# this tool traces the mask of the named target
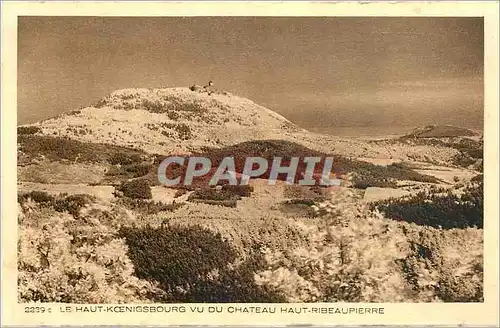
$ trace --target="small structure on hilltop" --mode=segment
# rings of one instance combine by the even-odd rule
[[[202,89],[203,91],[203,87],[202,87],[198,85],[194,84],[190,87],[188,88],[192,91],[196,91],[201,92]]]
[[[189,89],[192,91],[194,91],[202,93],[207,93],[210,95],[215,92],[212,88],[214,84],[212,80],[210,80],[207,85],[201,86],[195,84],[190,87]]]

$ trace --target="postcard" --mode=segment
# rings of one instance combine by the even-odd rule
[[[75,2],[2,2],[2,322],[4,326],[107,325],[315,325],[389,325],[498,326],[498,197],[498,100],[499,80],[498,57],[498,4],[494,2],[336,2]]]

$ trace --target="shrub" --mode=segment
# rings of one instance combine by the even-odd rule
[[[151,199],[152,197],[151,189],[149,181],[144,179],[138,179],[134,180],[128,181],[122,183],[117,189],[122,192],[123,196],[135,199]]]
[[[454,156],[452,160],[453,164],[463,167],[468,167],[483,159],[483,143],[481,142],[470,139],[462,139],[457,142],[451,143],[450,146],[460,151]],[[481,166],[476,169],[482,170],[482,162]]]
[[[463,195],[459,196],[450,193],[446,195],[430,194],[423,192],[416,195],[400,199],[392,199],[376,202],[372,205],[372,209],[376,208],[387,215],[389,218],[411,222],[421,225],[426,225],[434,227],[441,227],[444,229],[474,227],[483,228],[483,183],[479,184],[468,186]]]
[[[173,127],[174,129],[177,133],[179,138],[183,140],[187,140],[192,138],[192,133],[190,128],[188,125],[181,123],[179,124],[178,124]]]
[[[144,101],[143,99],[142,106],[148,111],[154,113],[162,113],[166,112],[167,109],[166,106],[159,101],[155,101],[155,102],[145,99]]]
[[[405,258],[398,260],[408,283],[414,291],[423,291],[435,295],[437,299],[446,302],[484,302],[483,293],[483,244],[482,231],[475,229],[455,229],[444,232],[436,229],[413,229],[406,226],[404,232],[408,239],[410,252]],[[422,284],[422,278],[427,277],[434,283],[427,286]]]
[[[175,120],[180,116],[177,112],[181,111],[185,112],[198,113],[204,111],[204,109],[202,105],[196,101],[188,101],[177,98],[173,96],[164,97],[164,102],[157,100],[158,101],[143,100],[142,105],[147,111],[154,113],[166,113],[171,119]]]
[[[455,142],[449,142],[448,145],[458,150],[463,153],[465,153],[471,157],[477,159],[483,158],[483,144],[481,141],[477,141],[472,139],[465,138],[459,140]]]
[[[342,200],[337,203],[330,203],[327,207],[338,210],[325,214],[320,224],[308,227],[306,237],[309,242],[305,245],[276,250],[269,248],[265,249],[266,266],[256,277],[256,284],[275,287],[285,295],[288,302],[408,302],[463,301],[482,302],[482,232],[477,229],[456,229],[444,231],[407,224],[391,222],[377,215],[367,212],[363,204]],[[451,285],[454,288],[443,288]]]
[[[135,108],[135,104],[134,103],[126,102],[125,102],[123,106],[123,109],[126,110],[131,110]]]
[[[217,201],[227,201],[231,202],[234,201],[239,200],[243,197],[249,197],[253,191],[253,187],[246,185],[237,185],[233,186],[229,185],[225,185],[219,190],[214,188],[208,189],[205,188],[197,190],[188,197],[188,201],[198,200]]]
[[[429,183],[438,183],[439,181],[438,179],[432,176],[421,174],[417,172],[405,165],[400,163],[394,163],[384,167],[379,167],[383,174],[386,173],[389,178],[400,180],[406,180],[422,182]]]
[[[377,239],[373,240],[368,232],[375,229],[372,225],[351,218],[343,224],[336,226],[321,227],[317,230],[311,229],[310,237],[311,241],[310,246],[288,249],[281,251],[273,251],[267,248],[265,256],[268,267],[258,274],[256,282],[260,285],[275,286],[285,294],[288,302],[363,302],[384,301],[394,302],[394,296],[399,296],[393,285],[394,282],[399,283],[397,275],[394,271],[393,257],[398,256],[394,250],[394,246],[397,242],[387,236],[380,236],[383,240]],[[383,245],[388,249],[381,250],[380,246],[374,245]]]
[[[154,289],[145,281],[141,281],[134,276],[132,263],[126,255],[127,248],[124,240],[118,237],[115,229],[107,224],[106,218],[111,216],[115,222],[121,219],[117,214],[107,209],[97,208],[87,215],[84,225],[70,215],[58,213],[47,209],[21,212],[19,223],[17,267],[18,271],[18,301],[23,303],[34,302],[90,303],[127,303],[148,301],[146,297]]]
[[[281,124],[281,128],[286,130],[296,132],[300,130],[297,125],[296,125],[291,122],[287,121]]]
[[[466,153],[464,152],[460,152],[454,156],[452,160],[452,162],[453,164],[458,166],[467,168],[468,167],[476,162],[476,160]]]
[[[189,126],[183,123],[167,123],[163,122],[165,123],[160,123],[159,126],[165,129],[169,129],[174,130],[177,134],[178,138],[185,140],[192,138],[192,134],[191,130]],[[161,130],[161,134],[166,136],[169,137],[173,137],[173,136],[171,132],[166,130]],[[152,125],[148,124],[147,127],[152,130],[157,131],[159,127]]]
[[[311,206],[315,204],[315,201],[312,199],[293,199],[286,201],[285,204],[297,204]]]
[[[21,205],[25,203],[28,199],[30,199],[37,203],[49,203],[53,202],[55,198],[51,195],[46,192],[42,191],[30,191],[32,192],[24,193],[19,193],[18,196],[18,201]]]
[[[461,167],[467,167],[475,163],[479,159],[483,159],[483,142],[474,140],[469,138],[460,138],[439,139],[439,136],[433,137],[418,138],[405,136],[399,139],[395,139],[394,142],[407,142],[411,141],[412,144],[419,145],[428,145],[436,147],[452,148],[458,150],[458,153],[453,156],[452,163]],[[448,137],[455,137],[454,133]]]
[[[131,164],[140,160],[146,153],[142,151],[130,148],[106,144],[88,143],[59,137],[32,135],[20,135],[18,138],[19,147],[22,152],[31,158],[35,158],[43,154],[47,159],[55,161],[65,160],[76,161],[86,163],[102,163],[107,162],[113,164]]]
[[[312,199],[316,201],[321,201],[326,199],[325,193],[324,191],[325,189],[319,186],[313,186],[291,185],[284,185],[284,195],[286,198],[297,199]]]
[[[105,176],[120,176],[124,173],[121,167],[112,166],[108,168],[105,174]]]
[[[198,283],[196,288],[191,289],[186,296],[187,301],[199,302],[216,303],[284,303],[286,298],[274,288],[267,286],[260,286],[255,283],[255,274],[267,266],[262,253],[258,250],[252,250],[247,259],[233,270],[221,270],[217,279],[210,281],[202,281]]]
[[[130,165],[141,160],[141,156],[139,154],[135,153],[117,152],[115,152],[110,155],[109,161],[110,164],[117,165]]]
[[[78,217],[79,213],[82,208],[96,200],[94,196],[86,194],[79,194],[69,195],[62,193],[56,196],[52,196],[46,192],[40,191],[33,191],[26,193],[20,193],[18,196],[18,201],[21,205],[25,204],[28,199],[30,199],[44,207],[51,208],[58,212],[67,212],[75,217]]]
[[[193,101],[189,101],[182,99],[180,99],[174,96],[167,96],[162,99],[168,102],[167,108],[170,110],[180,112],[180,111],[184,112],[188,112],[192,114],[199,114],[205,112],[205,109],[202,102],[194,100]]]
[[[227,184],[222,186],[222,191],[231,194],[235,196],[244,197],[250,197],[252,192],[254,191],[253,187],[249,185],[231,185]]]
[[[173,111],[168,111],[167,114],[168,118],[172,120],[177,120],[181,117],[180,116],[177,112]]]
[[[99,100],[94,104],[93,103],[93,107],[97,108],[101,108],[108,105],[108,103],[107,99],[104,98]]]
[[[41,130],[39,127],[35,126],[21,126],[17,128],[17,134],[20,135],[32,135],[42,131]]]
[[[187,190],[185,189],[179,189],[175,192],[174,197],[175,198],[177,198],[182,196],[186,194],[187,192]]]
[[[136,96],[137,98],[137,94],[122,94],[121,97],[124,100],[130,100],[135,98]]]
[[[402,165],[397,165],[381,166],[340,156],[330,155],[316,151],[295,143],[279,140],[260,140],[245,142],[221,148],[215,148],[205,147],[199,152],[193,154],[192,156],[201,156],[209,158],[213,167],[218,166],[225,157],[233,157],[235,162],[235,172],[242,173],[247,158],[256,156],[268,159],[268,170],[258,177],[264,179],[269,178],[273,158],[278,157],[282,157],[282,165],[286,165],[292,157],[299,157],[303,159],[306,157],[319,157],[323,159],[323,162],[318,163],[315,168],[314,179],[319,182],[322,169],[323,171],[324,160],[328,157],[333,157],[333,166],[332,170],[336,175],[339,178],[348,172],[354,172],[359,176],[372,181],[377,181],[376,185],[380,185],[380,180],[410,180],[434,183],[439,182],[436,178],[418,173],[406,166]],[[301,180],[307,164],[303,161],[299,161],[297,173],[294,178],[295,183]],[[207,184],[207,179],[208,175],[194,179],[193,185],[199,186]],[[168,177],[175,177],[184,175],[187,164],[184,164],[175,175],[171,175]],[[279,174],[277,179],[281,180],[285,180],[286,174]],[[172,128],[175,124],[168,124],[164,123],[166,127]]]
[[[235,208],[237,207],[237,200],[233,199],[227,200],[219,200],[199,199],[192,199],[188,201],[190,201],[196,203],[204,203],[204,204],[220,206]]]
[[[126,165],[123,167],[124,171],[131,175],[134,178],[141,177],[146,175],[153,169],[152,165],[148,164],[133,164],[131,165]]]
[[[197,190],[191,194],[189,196],[187,200],[189,201],[196,200],[214,200],[218,201],[225,200],[231,200],[233,199],[232,195],[231,195],[227,193],[223,193],[214,189],[199,189],[201,190]]]
[[[265,288],[261,288],[254,283],[251,261],[245,263],[236,269],[232,269],[231,264],[237,259],[237,253],[228,241],[224,240],[221,235],[199,226],[192,226],[186,227],[165,225],[160,228],[145,227],[140,229],[122,228],[121,235],[125,237],[129,248],[128,255],[134,264],[136,276],[152,282],[157,282],[167,295],[154,301],[171,302],[262,302],[271,301],[273,295],[267,296]]]
[[[144,214],[154,214],[165,211],[172,212],[184,205],[184,203],[177,203],[165,204],[161,202],[149,201],[140,199],[122,198],[119,203],[127,208],[138,212]]]
[[[483,159],[483,155],[484,151],[482,145],[480,147],[474,148],[469,148],[467,151],[468,155],[472,157],[472,158],[479,159]]]
[[[473,183],[483,183],[483,174],[479,174],[475,176],[471,179],[472,184]]]
[[[315,204],[315,201],[308,199],[294,199],[282,202],[279,207],[282,212],[288,216],[297,217],[295,216],[312,218],[318,216],[316,212],[312,206]]]
[[[75,217],[79,216],[80,209],[91,203],[95,201],[95,197],[85,194],[74,194],[76,195],[71,195],[64,198],[56,200],[54,205],[54,209],[59,212],[67,212]]]
[[[184,227],[164,226],[158,229],[147,227],[139,229],[125,228],[121,229],[121,235],[126,238],[129,249],[128,255],[134,264],[136,274],[139,278],[159,282],[161,288],[171,295],[180,297],[178,287],[187,290],[199,280],[208,279],[208,274],[215,269],[222,269],[236,259],[236,252],[227,241],[223,240],[220,234],[215,234],[209,230],[198,226]]]
[[[394,164],[386,166],[375,165],[371,163],[347,158],[342,156],[328,154],[313,150],[298,144],[292,142],[280,140],[260,140],[244,142],[218,149],[205,148],[199,156],[206,156],[210,157],[212,164],[217,165],[224,157],[231,156],[235,156],[236,170],[241,173],[246,157],[258,156],[270,159],[271,161],[273,157],[282,157],[284,162],[293,156],[297,156],[302,158],[309,157],[333,157],[333,172],[340,176],[349,172],[354,172],[364,179],[378,179],[409,180],[434,183],[439,182],[436,178],[418,173],[405,165],[399,164]],[[269,171],[260,176],[267,179]],[[322,170],[322,166],[318,164],[319,170]],[[280,174],[277,179],[282,179]],[[295,180],[300,180],[298,175]],[[301,170],[299,162],[299,171]]]
[[[369,187],[394,188],[397,187],[395,180],[405,180],[432,183],[437,183],[439,180],[431,176],[418,173],[406,165],[401,163],[395,163],[385,166],[381,166],[359,161],[355,161],[350,165],[355,173],[353,180],[353,187],[360,189],[365,189]]]
[[[369,187],[392,188],[398,187],[395,181],[391,181],[391,180],[383,177],[365,176],[354,175],[352,180],[353,186],[354,188],[361,189],[365,189]]]
[[[71,110],[73,111],[69,111],[68,114],[69,115],[77,115],[81,114],[81,110]]]

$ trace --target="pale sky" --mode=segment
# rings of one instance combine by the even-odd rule
[[[223,17],[157,18],[85,17],[20,17],[19,22],[18,51],[18,124],[29,123],[88,105],[117,89],[132,87],[177,87],[214,81],[216,87],[246,97],[279,113],[305,128],[409,126],[438,123],[475,127],[483,126],[483,18],[360,18]]]

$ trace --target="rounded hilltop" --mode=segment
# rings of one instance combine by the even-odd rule
[[[477,136],[478,133],[470,129],[449,125],[437,125],[433,124],[417,128],[412,131],[403,137],[410,138],[435,138],[458,137],[466,137]]]
[[[344,137],[314,133],[301,128],[277,113],[246,98],[210,87],[211,92],[192,90],[188,87],[160,88],[129,88],[117,90],[88,106],[78,110],[69,111],[57,117],[19,127],[25,130],[35,129],[37,135],[71,139],[88,143],[97,143],[136,148],[150,153],[163,154],[184,154],[201,151],[207,147],[220,148],[255,140],[281,140],[294,142],[319,151],[337,154],[355,158],[376,158],[380,159],[432,161],[436,163],[446,163],[454,160],[461,150],[442,142],[429,141],[425,138],[403,138],[391,140],[367,141]]]
[[[289,133],[300,129],[282,116],[246,98],[237,96],[225,91],[213,89],[209,92],[193,91],[187,87],[170,88],[129,88],[116,90],[88,107],[75,111],[68,112],[55,118],[46,120],[38,124],[43,134],[70,138],[90,142],[109,143],[140,148],[150,152],[164,153],[173,151],[188,152],[207,146],[222,146],[257,139],[278,139]]]

